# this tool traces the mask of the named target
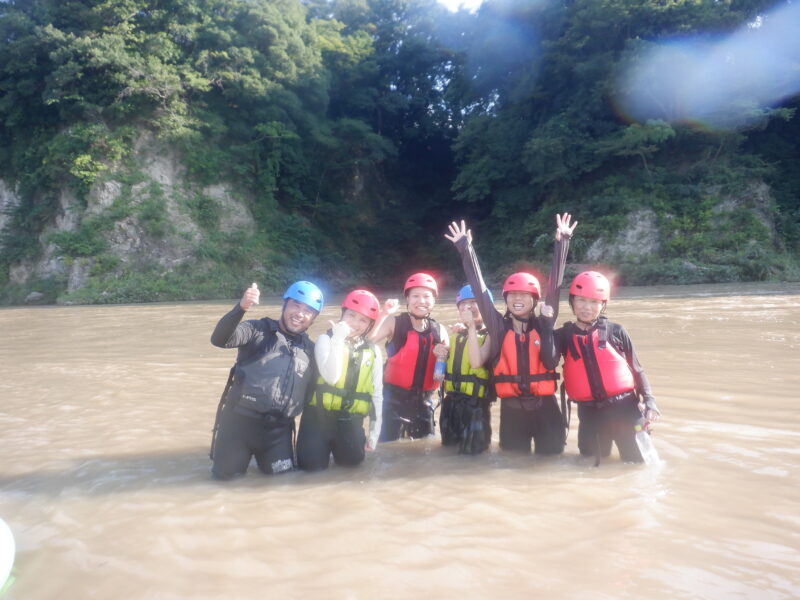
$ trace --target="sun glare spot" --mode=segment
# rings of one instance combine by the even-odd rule
[[[765,13],[726,37],[715,39],[707,37],[683,38],[654,44],[639,55],[618,81],[614,102],[621,114],[629,120],[641,122],[658,119],[673,123],[692,123],[711,128],[733,129],[749,125],[764,118],[765,111],[800,92],[800,37],[797,32],[800,21],[800,4],[789,4]]]

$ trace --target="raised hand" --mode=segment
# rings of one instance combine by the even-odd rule
[[[400,305],[397,299],[391,298],[393,299],[387,299],[384,304],[383,308],[384,312],[388,315],[392,315],[398,312]]]
[[[477,314],[469,307],[465,307],[464,309],[459,311],[459,316],[463,323],[467,325],[468,328],[476,328],[474,320]]]
[[[243,311],[248,311],[254,304],[259,304],[260,292],[256,283],[254,281],[248,289],[246,289],[239,304]]]
[[[571,219],[571,215],[568,213],[564,213],[563,215],[559,214],[556,215],[557,226],[556,233],[556,240],[561,240],[563,235],[568,238],[572,236],[572,234],[578,223],[577,221],[570,223]]]
[[[464,220],[461,220],[460,224],[454,220],[448,227],[450,235],[446,234],[443,236],[454,244],[465,236],[470,244],[472,240],[471,230],[467,229]]]
[[[337,322],[329,321],[331,328],[332,332],[332,336],[337,339],[342,340],[346,339],[352,332],[351,328],[346,322],[342,321]]]

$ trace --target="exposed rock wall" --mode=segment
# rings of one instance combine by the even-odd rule
[[[68,187],[60,191],[56,213],[38,236],[40,251],[37,257],[11,265],[8,273],[10,285],[31,287],[33,281],[47,279],[57,279],[66,283],[66,292],[72,292],[86,285],[98,258],[92,256],[78,257],[65,255],[54,240],[54,234],[67,232],[77,233],[85,221],[103,219],[109,224],[100,234],[105,239],[106,254],[114,258],[120,269],[158,265],[164,272],[198,261],[197,251],[208,233],[196,221],[189,206],[199,197],[214,205],[216,217],[214,228],[218,231],[252,233],[256,226],[247,203],[230,185],[224,183],[201,188],[190,181],[178,154],[173,150],[162,146],[147,133],[136,142],[132,156],[124,164],[110,169],[93,185],[85,198],[79,200]],[[2,213],[13,209],[20,200],[7,182],[0,181],[0,228],[8,223],[8,216]],[[159,230],[154,232],[153,221],[161,223]],[[150,213],[144,215],[143,208],[146,204]]]
[[[591,262],[611,262],[628,261],[657,254],[660,248],[661,244],[656,215],[651,209],[644,209],[633,212],[627,216],[627,224],[615,239],[597,238],[587,250],[586,258]]]
[[[659,217],[652,209],[646,208],[632,212],[626,216],[626,224],[613,238],[599,238],[594,241],[586,252],[586,258],[589,263],[635,263],[647,259],[658,258],[665,241],[663,232],[659,226]],[[777,247],[779,237],[775,222],[776,213],[769,186],[762,182],[755,182],[735,196],[722,197],[710,210],[719,223],[713,226],[727,228],[726,217],[736,211],[742,209],[749,211],[764,227]],[[673,215],[666,214],[660,217],[668,221]],[[710,189],[709,194],[716,194],[720,190]]]

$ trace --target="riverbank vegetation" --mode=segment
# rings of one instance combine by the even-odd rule
[[[546,268],[555,212],[569,210],[581,223],[569,260],[579,264],[604,264],[628,284],[797,279],[800,250],[800,122],[795,94],[767,104],[737,97],[750,117],[740,122],[710,118],[705,122],[662,114],[637,117],[623,107],[620,72],[643,61],[651,47],[668,40],[724,36],[744,26],[759,27],[774,2],[757,1],[487,0],[477,13],[451,13],[432,0],[107,0],[0,3],[0,172],[6,196],[0,241],[0,301],[18,304],[34,290],[44,302],[123,302],[236,296],[254,277],[274,292],[296,277],[319,280],[332,290],[357,285],[397,288],[408,271],[432,268],[456,286],[461,269],[442,235],[449,220],[466,217],[476,233],[476,243],[491,281],[521,264]],[[181,166],[170,180],[153,176],[154,156]],[[237,206],[253,222],[235,227],[223,224]]]

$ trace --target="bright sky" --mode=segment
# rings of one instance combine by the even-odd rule
[[[450,10],[454,12],[458,9],[459,5],[463,5],[467,10],[473,11],[477,9],[481,4],[483,0],[437,0],[442,4]]]

